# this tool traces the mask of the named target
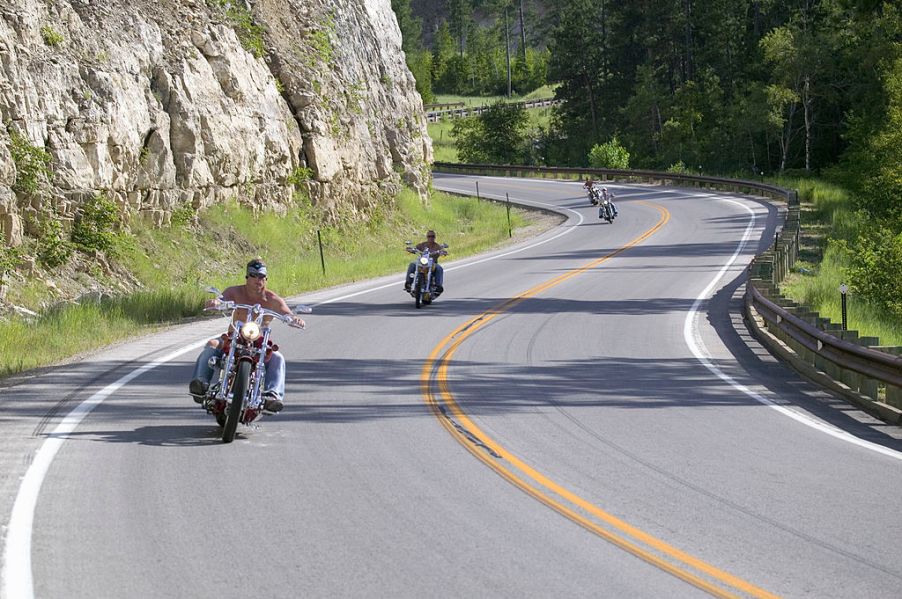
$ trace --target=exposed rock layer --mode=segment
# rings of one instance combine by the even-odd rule
[[[103,191],[120,205],[125,216],[140,214],[164,224],[173,210],[188,203],[196,208],[233,198],[261,205],[284,206],[299,185],[329,214],[362,217],[384,194],[394,192],[401,182],[425,190],[432,155],[421,102],[401,51],[401,37],[389,0],[103,0],[7,0],[0,3],[0,178],[0,227],[7,243],[18,244],[30,223],[49,213],[70,220],[83,200]],[[11,151],[13,133],[50,153],[49,176],[35,193],[24,190]]]

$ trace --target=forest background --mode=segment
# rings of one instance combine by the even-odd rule
[[[898,2],[877,0],[636,0],[629,2],[601,0],[392,0],[402,32],[406,56],[426,104],[437,94],[520,96],[551,83],[557,103],[547,126],[531,126],[519,108],[498,104],[483,116],[456,124],[453,130],[461,160],[559,166],[632,167],[757,178],[794,177],[823,183],[800,185],[809,191],[810,218],[827,230],[816,243],[816,266],[832,273],[831,277],[847,280],[860,298],[902,331],[902,9]],[[506,140],[492,147],[482,142],[492,139]]]

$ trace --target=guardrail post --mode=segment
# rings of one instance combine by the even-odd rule
[[[850,370],[840,367],[840,373],[839,380],[848,386],[853,389],[858,390],[860,385],[860,375]],[[855,343],[858,343],[858,331],[847,331],[840,331],[839,338]]]
[[[893,385],[887,384],[885,387],[885,400],[888,405],[902,409],[902,387],[898,387]],[[902,346],[884,346],[873,348],[897,356],[902,356]]]
[[[824,367],[821,369],[834,379],[839,380],[841,373],[841,368],[834,362],[830,360],[824,360]],[[831,336],[839,338],[841,331],[840,325],[827,321],[824,327],[824,331],[831,335]]]
[[[862,376],[859,391],[863,394],[875,400],[879,399],[878,380],[873,379]],[[860,345],[867,347],[879,346],[879,338],[875,337],[861,337],[859,340]]]

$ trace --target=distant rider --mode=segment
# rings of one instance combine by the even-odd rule
[[[208,300],[205,304],[205,308],[215,308],[221,300],[250,305],[260,304],[260,306],[282,314],[291,316],[299,325],[304,326],[304,321],[293,313],[285,301],[275,293],[266,289],[267,273],[266,265],[261,259],[255,258],[246,265],[246,281],[244,285],[228,287],[219,298]],[[271,412],[279,412],[283,407],[285,384],[285,360],[279,351],[272,351],[266,361],[263,396],[265,410]],[[197,359],[193,378],[189,385],[189,391],[196,403],[201,403],[209,385],[213,370],[209,363],[210,358],[223,356],[222,339],[218,337],[210,340]],[[247,319],[246,310],[236,310],[233,323]],[[268,326],[272,316],[263,318],[263,326]]]
[[[443,268],[438,262],[440,256],[446,254],[443,247],[435,241],[436,235],[432,229],[426,232],[426,241],[420,243],[413,247],[420,252],[428,248],[429,252],[433,258],[434,262],[434,275],[435,291],[439,294],[443,292]],[[416,260],[409,264],[405,279],[404,290],[410,293],[416,267]]]
[[[613,200],[614,198],[614,194],[608,191],[607,187],[602,187],[601,194],[602,200],[607,199],[610,203],[610,205],[613,211],[613,215],[615,217],[619,214],[616,206]]]
[[[592,204],[595,205],[598,203],[596,195],[598,193],[595,189],[595,183],[590,177],[584,182],[583,186],[585,189]]]

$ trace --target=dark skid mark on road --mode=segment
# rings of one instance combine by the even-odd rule
[[[503,457],[496,452],[475,435],[456,421],[448,412],[443,403],[438,403],[438,408],[442,414],[452,425],[457,431],[475,445],[483,449],[494,458],[500,459]]]

